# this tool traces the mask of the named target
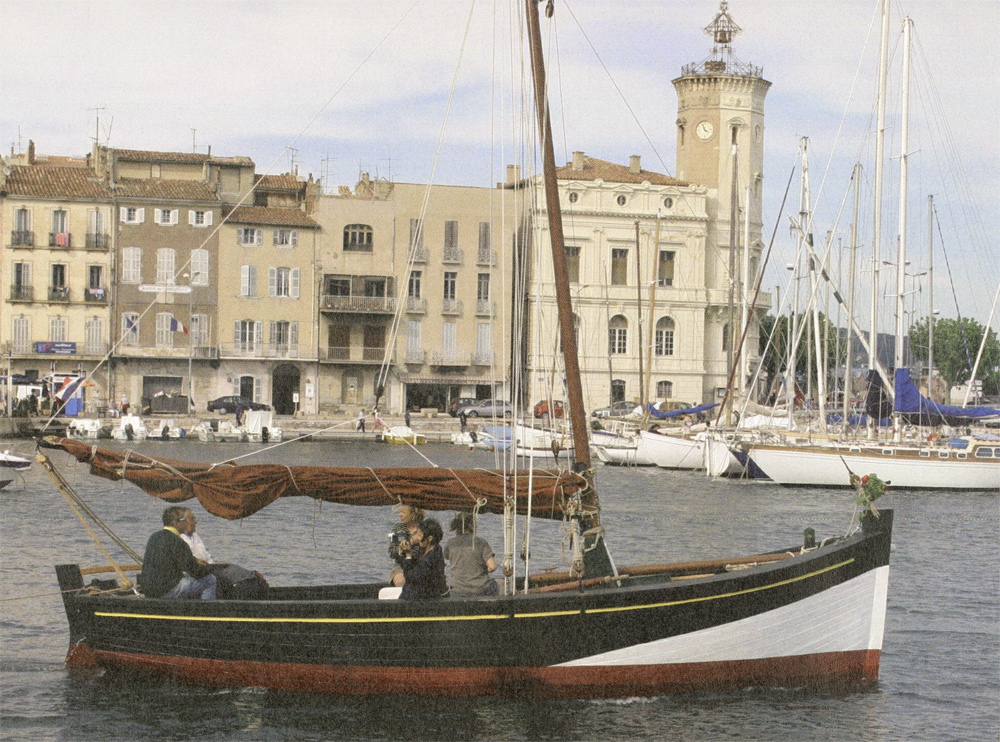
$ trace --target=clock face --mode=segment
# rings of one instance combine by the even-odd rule
[[[701,121],[696,128],[696,135],[703,140],[711,138],[714,132],[714,127],[709,121]]]

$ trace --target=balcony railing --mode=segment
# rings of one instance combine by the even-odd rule
[[[442,256],[442,262],[446,264],[461,264],[463,260],[463,252],[461,249],[453,247],[445,247]]]
[[[190,351],[192,358],[201,359],[219,359],[219,347],[212,345],[196,345],[190,348]]]
[[[496,264],[497,254],[495,250],[487,248],[480,248],[477,252],[477,264],[484,266],[492,266]]]
[[[395,313],[397,301],[395,297],[376,297],[358,296],[324,295],[322,299],[322,311],[391,314]]]
[[[53,232],[49,234],[49,247],[66,248],[71,248],[71,234],[67,232]]]
[[[107,303],[108,299],[108,294],[105,288],[87,288],[84,293],[85,302],[98,303]]]
[[[477,352],[470,353],[470,364],[478,366],[493,366],[494,354],[491,352]]]
[[[427,300],[422,298],[412,297],[407,297],[406,310],[409,313],[425,313],[427,310]]]
[[[347,363],[357,363],[372,364],[381,363],[386,353],[385,347],[336,346],[330,346],[320,349],[320,360]]]
[[[442,306],[442,314],[453,315],[458,315],[462,314],[463,308],[463,303],[461,300],[451,299],[444,299]]]
[[[85,245],[87,250],[107,250],[110,245],[110,235],[103,233],[88,233],[86,236],[86,241]]]
[[[495,313],[495,303],[489,301],[477,300],[476,307],[476,314],[480,316],[493,317]]]
[[[34,234],[32,231],[20,230],[15,230],[11,232],[11,236],[10,247],[34,247]]]
[[[230,344],[224,344],[220,346],[220,352],[223,357],[250,358],[265,358],[288,359],[299,358],[300,345],[296,344],[284,343],[242,342]]]
[[[48,292],[48,300],[51,302],[69,302],[71,299],[71,293],[69,287],[63,286],[50,286]]]
[[[407,349],[405,353],[405,363],[423,363],[427,353],[422,349]]]
[[[16,284],[11,286],[10,295],[10,302],[29,302],[33,301],[33,286],[27,285],[18,285]]]
[[[410,255],[413,263],[428,263],[428,249],[421,247],[411,249]]]
[[[460,356],[454,352],[449,352],[437,351],[431,354],[431,365],[440,366],[467,366],[468,364],[465,358]]]

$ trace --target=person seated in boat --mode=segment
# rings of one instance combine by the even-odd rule
[[[185,509],[185,517],[184,528],[180,529],[180,536],[188,545],[193,555],[198,563],[204,565],[211,565],[214,561],[210,553],[207,549],[200,535],[196,532],[197,518],[190,509]]]
[[[445,574],[445,564],[442,549],[440,544],[443,537],[442,527],[436,519],[431,518],[423,521],[408,541],[409,549],[400,561],[405,580],[400,597],[404,600],[421,600],[448,597],[448,586]]]
[[[139,582],[143,594],[147,597],[169,599],[192,599],[215,600],[217,580],[207,565],[199,564],[188,545],[181,537],[181,532],[188,532],[187,508],[172,505],[162,513],[163,528],[151,535],[146,546]]]
[[[389,550],[389,556],[397,562],[390,572],[389,581],[393,586],[400,587],[404,584],[405,580],[402,568],[398,563],[402,546],[410,540],[419,527],[425,516],[425,512],[418,507],[401,503],[398,507],[399,513],[399,521],[390,535],[391,540]]]
[[[217,581],[216,589],[218,599],[265,599],[269,588],[267,581],[260,573],[232,563],[216,563],[196,530],[198,520],[190,509],[185,509],[185,519],[180,528],[180,536],[189,546],[195,559],[200,565],[207,566]]]
[[[451,595],[463,597],[498,595],[498,583],[489,575],[497,569],[494,552],[487,541],[475,535],[475,518],[471,512],[460,512],[451,521],[449,529],[457,534],[445,543],[443,549],[443,556],[450,566],[450,576],[449,583]]]

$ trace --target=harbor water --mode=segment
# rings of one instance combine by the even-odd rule
[[[868,688],[748,689],[617,700],[551,701],[501,698],[431,699],[414,695],[369,698],[194,687],[112,673],[71,672],[63,665],[69,634],[52,567],[58,563],[103,564],[107,562],[38,465],[0,494],[0,740],[35,742],[47,740],[497,740],[998,740],[1000,727],[1000,492],[891,492],[877,504],[896,510],[887,618],[879,683]],[[610,550],[620,565],[740,555],[798,545],[807,526],[820,537],[845,533],[851,522],[854,500],[851,491],[781,488],[770,484],[710,480],[699,473],[599,467],[598,480]],[[215,558],[261,571],[273,585],[377,581],[388,575],[387,535],[395,519],[389,508],[351,508],[290,497],[239,523],[214,519],[193,502],[200,533]],[[140,553],[165,505],[130,485],[93,478],[68,455],[50,454],[71,483],[118,534]],[[287,444],[243,461],[362,466],[424,466],[427,462],[409,447],[338,441]],[[261,450],[245,444],[215,445],[182,441],[142,444],[137,450],[182,459],[219,461]],[[561,523],[535,521],[532,525],[531,570],[561,566]],[[494,454],[429,444],[418,451],[443,468],[495,467]],[[501,517],[484,515],[479,530],[499,554],[503,548]],[[449,513],[438,514],[447,529]]]

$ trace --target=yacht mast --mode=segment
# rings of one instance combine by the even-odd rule
[[[896,273],[895,332],[894,366],[896,375],[903,367],[903,344],[905,332],[905,300],[906,252],[908,169],[909,105],[911,21],[908,16],[903,23],[903,58],[902,103],[899,210],[899,224]],[[900,438],[900,420],[898,415],[893,416],[893,439],[898,442]]]
[[[860,182],[861,164],[856,162],[852,176],[854,184],[854,194],[853,215],[850,230],[849,284],[847,300],[847,328],[845,374],[842,412],[845,430],[848,424],[852,389],[852,369],[854,332],[852,324],[854,313],[855,280],[858,226],[858,220],[860,208]]]

